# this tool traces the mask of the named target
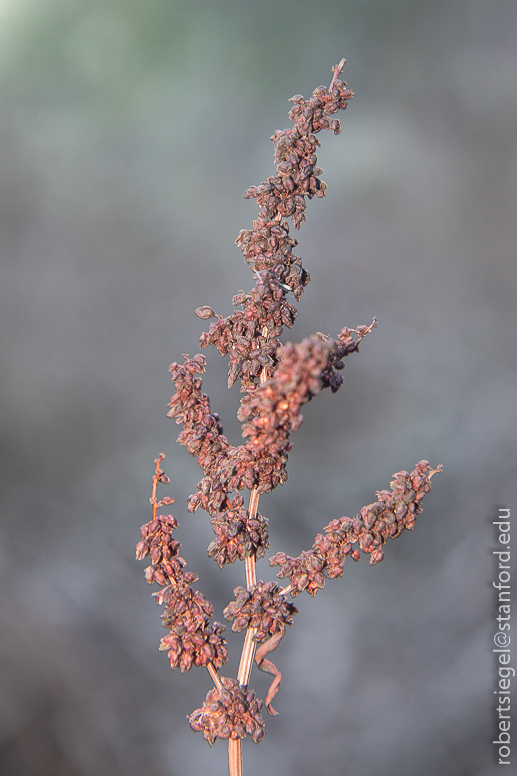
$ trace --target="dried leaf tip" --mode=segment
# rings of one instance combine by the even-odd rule
[[[329,87],[329,91],[331,91],[335,84],[335,83],[339,76],[347,60],[344,57],[340,62],[340,63],[336,65],[331,68],[334,74],[331,82]]]

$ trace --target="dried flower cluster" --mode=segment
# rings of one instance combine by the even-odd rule
[[[271,137],[275,147],[276,176],[270,176],[267,181],[246,191],[244,197],[257,199],[260,212],[251,230],[241,230],[236,241],[241,248],[246,262],[257,278],[256,286],[248,293],[240,292],[233,297],[233,305],[241,308],[228,317],[217,316],[209,306],[200,307],[196,312],[203,319],[217,317],[217,321],[211,325],[208,332],[201,335],[200,346],[215,345],[223,356],[229,355],[229,386],[241,378],[243,391],[253,391],[258,384],[262,367],[272,368],[276,363],[280,337],[284,326],[291,327],[296,317],[296,307],[285,298],[290,291],[298,302],[310,278],[308,272],[302,267],[301,260],[291,252],[299,242],[290,236],[287,218],[291,217],[297,230],[305,219],[306,199],[325,196],[326,184],[318,177],[322,171],[317,165],[316,149],[320,144],[315,134],[323,129],[332,129],[336,135],[341,131],[339,120],[329,120],[329,116],[346,107],[353,94],[336,76],[330,89],[320,85],[314,92],[311,99],[305,101],[300,94],[290,99],[295,104],[288,115],[294,127],[277,132]]]
[[[220,676],[222,689],[215,688],[209,691],[201,709],[194,711],[189,718],[191,728],[196,732],[201,732],[210,745],[214,744],[216,738],[229,739],[241,739],[249,735],[255,743],[259,743],[265,733],[265,727],[260,713],[262,706],[262,702],[256,698],[253,691],[240,687],[237,680]]]
[[[208,546],[208,555],[215,558],[221,569],[227,562],[232,563],[237,559],[244,560],[244,558],[254,556],[257,560],[265,556],[265,549],[269,549],[269,544],[267,530],[268,520],[257,513],[254,518],[250,518],[248,510],[241,506],[216,515],[210,520],[217,538]],[[233,500],[234,505],[242,501],[242,497],[236,495]]]
[[[335,393],[342,383],[341,369],[346,356],[359,350],[359,342],[376,324],[375,319],[370,326],[361,326],[354,330],[344,327],[335,342],[321,333],[294,345],[290,343],[277,349],[278,365],[272,378],[261,384],[242,402],[237,416],[243,424],[243,435],[250,442],[237,446],[231,445],[223,434],[218,415],[210,413],[210,400],[202,391],[201,375],[205,370],[206,361],[203,356],[186,357],[183,366],[173,362],[170,368],[176,391],[170,402],[168,415],[184,426],[177,442],[186,446],[189,453],[196,456],[205,476],[198,484],[199,490],[188,499],[188,511],[196,511],[199,506],[209,512],[218,538],[236,530],[235,521],[248,525],[242,509],[243,499],[235,491],[257,487],[259,493],[267,492],[286,481],[287,452],[291,449],[290,433],[298,429],[303,419],[300,413],[300,407],[328,386]],[[244,556],[217,546],[214,552],[220,565]],[[262,521],[260,534],[244,543],[257,542],[258,557],[263,556],[263,548],[268,546],[265,525]],[[351,332],[358,334],[355,340]]]
[[[355,562],[361,558],[356,544],[363,553],[370,554],[370,566],[379,562],[384,558],[382,547],[388,538],[396,538],[406,529],[411,530],[414,526],[425,494],[429,492],[431,477],[441,470],[441,465],[432,471],[427,461],[421,460],[410,474],[405,471],[396,473],[390,484],[393,491],[379,491],[377,501],[362,508],[355,520],[345,517],[333,520],[324,530],[326,535],[318,534],[311,549],[294,558],[281,552],[270,558],[270,566],[280,566],[279,578],[290,578],[289,593],[294,597],[305,589],[312,597],[325,585],[325,578],[335,578],[342,575],[345,559],[348,554]]]
[[[241,776],[240,740],[248,735],[258,744],[266,731],[260,713],[262,703],[247,686],[253,662],[274,677],[264,703],[270,715],[276,713],[270,704],[280,685],[281,673],[266,657],[280,643],[297,610],[287,599],[305,590],[313,597],[328,579],[341,576],[346,555],[358,561],[361,551],[370,555],[370,564],[381,562],[386,541],[413,527],[432,476],[442,467],[432,470],[426,461],[420,461],[412,472],[395,473],[390,491],[380,491],[376,502],[363,508],[355,519],[344,517],[332,521],[316,539],[311,549],[293,558],[281,552],[270,558],[270,566],[279,566],[278,578],[288,578],[290,584],[281,590],[276,582],[257,581],[255,565],[269,547],[268,520],[258,513],[259,496],[286,482],[291,436],[302,424],[301,408],[328,386],[334,394],[341,386],[344,360],[377,324],[342,329],[336,340],[319,332],[297,344],[279,342],[284,326],[292,327],[298,310],[288,299],[290,292],[298,303],[310,276],[292,249],[299,243],[289,234],[289,217],[297,230],[305,219],[306,199],[325,196],[326,187],[316,160],[317,133],[324,128],[340,133],[340,120],[330,118],[354,95],[339,78],[345,60],[333,68],[331,87],[319,86],[308,101],[296,94],[289,115],[293,127],[273,133],[276,173],[259,186],[248,189],[243,196],[257,199],[259,212],[251,230],[242,230],[236,240],[257,282],[248,293],[241,291],[233,297],[234,312],[225,318],[206,305],[194,311],[201,320],[217,319],[200,338],[201,348],[212,345],[229,358],[228,386],[241,379],[241,401],[237,416],[242,426],[243,443],[235,446],[224,436],[218,413],[212,412],[209,399],[201,388],[207,360],[201,355],[185,356],[182,364],[174,363],[169,367],[175,388],[167,414],[183,427],[177,439],[197,461],[204,474],[187,503],[189,513],[201,508],[209,514],[215,537],[207,549],[219,566],[244,560],[247,586],[234,588],[235,598],[223,611],[234,632],[246,631],[237,679],[219,677],[218,670],[228,659],[223,625],[212,621],[213,606],[192,586],[198,576],[187,571],[173,532],[179,525],[173,516],[158,514],[158,509],[173,502],[172,498],[156,499],[157,484],[170,482],[160,467],[163,455],[156,459],[152,496],[153,519],[142,528],[136,558],[150,557],[145,579],[162,587],[154,598],[165,609],[161,619],[168,633],[161,641],[160,649],[168,652],[171,666],[185,672],[195,665],[207,668],[215,685],[200,708],[189,717],[190,725],[212,745],[217,738],[228,739],[230,776]],[[251,491],[248,508],[240,491]]]
[[[222,636],[225,626],[217,622],[210,623],[213,613],[213,607],[199,591],[194,591],[190,584],[199,579],[195,573],[183,571],[186,562],[178,554],[181,544],[172,538],[172,532],[179,526],[173,515],[157,515],[157,510],[163,506],[171,504],[174,500],[167,497],[158,502],[156,498],[157,484],[171,482],[160,467],[163,454],[155,460],[155,473],[153,479],[153,493],[151,500],[153,507],[153,520],[141,527],[141,539],[136,548],[137,559],[151,558],[151,565],[144,571],[148,583],[157,582],[163,589],[153,595],[158,605],[164,605],[163,626],[171,632],[161,640],[160,651],[168,651],[171,667],[186,673],[193,665],[206,667],[210,662],[217,669],[228,660],[226,641]]]
[[[180,668],[181,672],[187,672],[193,665],[206,667],[210,662],[215,668],[219,668],[226,662],[228,657],[225,640],[220,636],[226,627],[216,622],[209,624],[213,613],[213,607],[199,591],[194,591],[189,585],[170,587],[156,597],[157,603],[163,603],[165,608],[162,617],[164,627],[170,630],[169,634],[161,639],[159,651],[167,651],[172,668]]]
[[[256,388],[247,401],[241,405],[238,418],[244,422],[242,435],[250,440],[246,447],[253,453],[257,477],[255,482],[259,492],[266,492],[285,482],[287,478],[287,454],[291,448],[290,433],[299,429],[303,419],[299,409],[328,385],[335,394],[342,383],[342,376],[334,370],[343,368],[342,359],[351,352],[358,351],[358,342],[376,325],[375,321],[368,327],[359,327],[357,341],[352,338],[350,329],[344,327],[338,340],[334,341],[321,335],[308,338],[297,344],[290,343],[278,349],[278,365],[274,377]]]
[[[227,620],[233,619],[232,631],[239,632],[247,628],[254,628],[254,641],[262,642],[268,637],[285,630],[285,625],[292,625],[293,615],[297,613],[296,607],[287,601],[276,583],[259,581],[250,591],[240,586],[234,589],[236,600],[228,605],[223,613]]]

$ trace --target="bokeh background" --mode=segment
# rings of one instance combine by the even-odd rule
[[[332,518],[356,514],[399,469],[410,469],[421,457],[443,466],[414,531],[391,543],[380,565],[351,564],[315,598],[298,596],[299,615],[274,658],[284,677],[263,744],[244,743],[245,774],[487,776],[496,773],[493,635],[495,629],[495,517],[498,506],[517,509],[515,355],[517,132],[517,4],[511,0],[188,0],[0,0],[0,37],[2,510],[0,532],[0,773],[4,776],[164,776],[227,772],[225,743],[212,748],[190,731],[185,716],[200,706],[212,682],[205,671],[172,672],[157,646],[164,631],[133,548],[147,519],[154,456],[164,451],[183,553],[218,617],[244,577],[241,564],[220,570],[205,555],[212,531],[205,513],[187,514],[185,503],[201,475],[195,461],[175,441],[178,429],[165,415],[171,392],[167,367],[183,353],[196,354],[203,324],[192,311],[205,303],[228,315],[233,294],[255,284],[233,239],[254,219],[257,203],[240,198],[242,191],[273,173],[271,133],[287,125],[288,97],[331,81],[331,66],[346,56],[344,78],[356,94],[342,118],[343,134],[321,133],[320,163],[329,187],[327,199],[310,201],[298,251],[313,279],[302,299],[291,339],[367,323],[376,315],[380,324],[346,365],[344,388],[308,404],[290,461],[288,484],[260,501],[271,524],[271,551],[298,554]],[[231,441],[238,442],[238,388],[226,390],[226,362],[211,351],[204,385]],[[241,638],[230,634],[229,676],[236,674]],[[257,673],[250,684],[264,698],[270,677]],[[258,577],[274,579],[266,561],[260,561]]]

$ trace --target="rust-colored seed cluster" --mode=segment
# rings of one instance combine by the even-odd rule
[[[344,342],[332,340],[322,335],[307,338],[298,344],[289,343],[278,350],[278,366],[272,379],[261,385],[241,405],[238,417],[244,423],[243,436],[249,439],[248,447],[255,453],[260,470],[258,487],[261,492],[269,491],[287,479],[286,465],[288,452],[291,448],[290,433],[299,429],[303,419],[299,408],[329,386],[336,393],[342,382],[341,375],[334,370],[343,368],[342,359],[351,352],[358,351],[358,342],[375,325],[375,321],[368,327],[359,327],[360,333],[357,340],[352,339],[351,330],[346,328],[342,330]]]
[[[353,330],[344,327],[336,341],[320,334],[295,345],[281,346],[278,339],[284,326],[292,326],[297,310],[286,298],[291,291],[297,301],[310,277],[292,251],[297,242],[289,234],[288,222],[281,219],[291,216],[297,229],[304,219],[305,197],[323,196],[326,186],[317,176],[322,172],[316,166],[315,150],[319,143],[314,134],[322,129],[340,130],[339,121],[327,118],[346,105],[353,93],[335,76],[330,89],[318,87],[308,101],[297,95],[289,115],[294,127],[273,134],[277,175],[260,186],[249,189],[244,196],[257,198],[260,211],[251,231],[241,230],[237,241],[258,281],[250,293],[240,292],[232,298],[234,305],[241,308],[227,318],[218,316],[209,305],[200,307],[195,311],[202,320],[218,317],[208,332],[201,335],[201,346],[215,345],[223,355],[230,355],[229,385],[240,377],[244,394],[238,415],[246,442],[238,446],[231,445],[223,434],[218,414],[211,412],[209,399],[202,391],[201,375],[205,370],[206,362],[203,356],[185,357],[184,364],[173,363],[170,369],[176,392],[170,401],[168,414],[184,427],[178,439],[197,460],[204,473],[196,492],[189,497],[188,509],[193,512],[201,507],[210,513],[216,537],[208,552],[220,565],[255,554],[260,559],[268,545],[264,519],[253,515],[251,524],[244,514],[242,497],[237,493],[245,488],[268,492],[286,481],[287,454],[291,447],[289,436],[302,422],[300,407],[327,386],[336,393],[342,382],[343,357],[358,350],[359,341],[376,323]],[[271,378],[259,386],[259,376],[265,372]]]
[[[153,479],[153,495],[151,499],[154,519],[141,527],[141,540],[136,547],[136,555],[139,560],[149,557],[152,564],[146,568],[145,575],[149,583],[157,582],[163,589],[153,595],[158,605],[164,605],[163,626],[171,632],[161,640],[160,651],[167,651],[172,668],[179,667],[182,672],[188,671],[194,665],[206,667],[210,661],[217,669],[228,660],[226,641],[222,636],[225,626],[216,622],[210,623],[213,612],[212,604],[198,591],[194,591],[190,584],[199,579],[194,572],[184,572],[185,560],[177,554],[182,544],[172,538],[172,532],[179,526],[173,515],[157,515],[157,510],[163,506],[171,504],[174,500],[167,497],[158,502],[156,498],[157,484],[171,482],[160,467],[163,455],[155,460],[156,469]]]
[[[318,131],[325,129],[340,133],[340,122],[332,117],[354,95],[338,77],[346,60],[334,67],[330,87],[319,86],[308,101],[296,94],[289,115],[293,127],[274,133],[276,174],[260,185],[249,188],[243,197],[257,199],[259,212],[251,230],[241,230],[236,240],[257,283],[248,293],[240,291],[232,299],[236,311],[224,318],[206,304],[195,311],[200,320],[216,319],[200,337],[200,347],[214,346],[229,359],[228,386],[240,380],[242,396],[237,416],[242,426],[243,443],[231,445],[201,386],[207,360],[199,354],[169,367],[175,388],[167,414],[183,427],[177,439],[197,461],[204,474],[187,503],[189,513],[201,508],[209,514],[215,537],[207,550],[221,568],[240,559],[246,568],[246,587],[235,587],[235,598],[223,611],[234,632],[246,631],[237,680],[218,676],[218,670],[227,660],[226,642],[222,635],[225,626],[212,621],[213,607],[192,585],[199,577],[185,570],[186,561],[179,555],[180,543],[172,537],[178,523],[172,515],[157,514],[160,508],[173,502],[172,498],[156,499],[157,485],[170,482],[160,467],[163,455],[156,459],[152,495],[153,519],[142,527],[136,558],[150,557],[145,579],[161,586],[154,599],[164,607],[162,622],[168,633],[161,641],[159,649],[168,653],[171,666],[185,673],[193,666],[206,666],[215,685],[200,708],[189,716],[190,725],[212,745],[217,738],[228,739],[230,776],[241,776],[240,740],[248,735],[258,744],[266,731],[260,714],[262,703],[247,686],[253,662],[273,678],[264,703],[269,714],[276,714],[271,704],[281,682],[281,673],[267,657],[278,646],[298,609],[286,599],[306,590],[313,597],[328,579],[341,576],[347,555],[359,561],[361,551],[370,555],[370,564],[381,562],[386,541],[413,527],[433,475],[442,468],[431,469],[427,461],[420,461],[410,475],[405,471],[395,474],[389,491],[379,491],[376,502],[364,507],[356,518],[341,517],[329,523],[310,549],[293,558],[280,551],[269,560],[271,566],[280,566],[277,576],[290,582],[281,590],[277,582],[257,582],[255,563],[269,549],[268,520],[258,512],[259,496],[286,482],[291,436],[303,422],[302,407],[327,387],[335,394],[343,382],[342,373],[347,355],[358,351],[361,341],[376,325],[375,318],[369,326],[343,327],[336,340],[320,332],[296,344],[279,342],[284,328],[293,326],[297,311],[288,294],[298,303],[310,277],[293,251],[299,242],[289,234],[289,217],[297,230],[305,219],[306,200],[325,195],[326,187],[317,164]],[[251,491],[247,509],[241,493],[245,488]]]
[[[215,668],[220,668],[228,659],[226,642],[221,635],[226,627],[218,622],[210,623],[214,608],[199,591],[195,591],[188,585],[174,587],[170,586],[156,595],[157,603],[163,603],[165,607],[162,617],[164,627],[170,630],[169,634],[161,639],[159,651],[167,651],[172,669],[179,667],[182,673],[188,671],[193,665],[206,667],[211,662]]]
[[[255,556],[257,560],[265,556],[265,549],[269,549],[269,545],[267,529],[268,520],[257,513],[254,518],[250,518],[248,510],[242,507],[216,514],[211,520],[216,538],[208,547],[208,555],[214,558],[221,569],[227,562],[232,563],[237,559],[243,560],[247,557]],[[242,497],[236,496],[233,500],[234,505]]]
[[[201,732],[210,745],[214,745],[216,738],[229,739],[242,739],[249,735],[255,743],[259,743],[265,734],[265,728],[261,715],[262,702],[256,698],[254,691],[240,687],[236,679],[220,677],[223,687],[220,691],[215,688],[209,691],[201,709],[194,711],[189,718],[191,728],[197,732]]]
[[[261,579],[250,591],[240,586],[234,589],[236,600],[227,605],[223,613],[227,620],[233,619],[232,631],[238,632],[248,628],[256,629],[254,636],[255,642],[262,642],[268,637],[285,630],[285,625],[291,625],[294,614],[298,611],[295,606],[287,601],[275,582],[264,583]]]
[[[184,579],[186,575],[182,572],[186,562],[177,554],[181,544],[172,539],[172,532],[179,525],[172,515],[159,515],[156,519],[142,526],[141,531],[142,540],[137,544],[136,551],[139,560],[149,556],[152,564],[146,568],[145,573],[146,578],[149,583],[155,582],[161,585],[176,584]],[[195,578],[194,574],[186,573]]]
[[[344,327],[336,341],[321,334],[306,339],[294,346],[291,342],[277,350],[277,367],[272,377],[242,399],[238,417],[243,424],[243,436],[250,441],[239,446],[232,446],[223,434],[218,415],[210,413],[210,401],[202,391],[201,375],[205,370],[205,358],[201,355],[186,359],[183,365],[173,363],[170,368],[176,391],[170,402],[168,415],[184,426],[177,442],[186,446],[189,453],[196,456],[205,476],[198,484],[199,491],[189,497],[188,507],[192,512],[200,506],[210,513],[217,539],[209,550],[221,566],[237,557],[246,557],[246,550],[239,551],[239,544],[227,540],[237,528],[237,522],[256,532],[240,539],[241,544],[257,544],[258,557],[262,557],[264,547],[268,547],[265,525],[250,525],[242,518],[242,497],[234,491],[256,488],[259,493],[268,492],[286,481],[287,454],[291,448],[290,433],[298,429],[303,419],[299,408],[327,386],[335,393],[342,383],[340,371],[346,356],[359,350],[359,342],[376,324],[375,319],[370,326],[361,326],[354,330]],[[236,510],[241,515],[235,519]]]
[[[430,491],[430,481],[432,476],[441,470],[441,465],[432,471],[427,461],[421,460],[410,474],[405,471],[396,473],[390,484],[393,491],[381,491],[377,493],[378,501],[362,508],[359,516],[352,520],[347,517],[333,520],[325,529],[325,535],[318,534],[311,550],[303,552],[296,559],[281,552],[270,558],[270,566],[280,566],[278,578],[290,578],[290,594],[294,597],[304,590],[313,596],[325,585],[325,577],[334,578],[342,575],[345,559],[348,554],[355,562],[361,558],[356,544],[363,553],[370,554],[370,566],[379,562],[385,557],[382,548],[388,538],[396,538],[406,529],[410,530],[415,526],[416,516],[422,511],[421,503],[426,493]]]
[[[200,339],[201,347],[216,346],[223,356],[230,355],[229,386],[241,378],[243,391],[252,391],[258,383],[261,368],[274,366],[283,326],[291,327],[296,317],[296,309],[286,298],[290,291],[298,302],[302,292],[311,277],[301,264],[301,259],[291,253],[298,241],[290,236],[287,218],[291,217],[297,230],[305,219],[306,198],[325,195],[326,185],[318,176],[323,172],[317,165],[316,149],[320,144],[314,134],[323,129],[332,129],[336,135],[341,131],[339,120],[329,120],[329,116],[346,107],[353,94],[341,80],[335,79],[330,90],[323,86],[318,87],[309,101],[298,95],[290,99],[295,103],[289,114],[294,127],[276,132],[271,138],[274,144],[277,173],[259,186],[250,187],[243,195],[247,198],[256,198],[259,206],[259,214],[251,230],[241,230],[236,241],[241,248],[246,262],[254,272],[258,282],[248,294],[241,292],[233,297],[233,305],[241,308],[228,317],[219,316],[207,305],[195,311],[203,319],[214,317],[219,318]]]

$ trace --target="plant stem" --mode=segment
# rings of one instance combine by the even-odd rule
[[[329,87],[329,92],[331,92],[333,87],[341,72],[346,62],[346,58],[343,58],[338,65],[334,66],[332,69],[334,74]]]
[[[246,632],[238,673],[238,681],[241,686],[247,686],[251,670],[256,647],[256,643],[253,639],[256,632],[256,628],[249,628]]]
[[[216,670],[213,664],[209,662],[206,667],[218,691],[222,691],[224,689],[222,683]]]
[[[241,739],[234,739],[230,738],[228,741],[229,769],[230,776],[242,776],[242,764],[241,743]]]
[[[156,497],[158,481],[159,481],[160,468],[161,462],[165,457],[165,453],[160,453],[157,459],[155,459],[155,473],[153,477],[152,484],[152,494],[150,500],[152,506],[152,510],[153,520],[154,522],[157,518],[158,502]]]
[[[252,667],[256,646],[256,642],[252,639],[256,632],[256,628],[248,628],[245,636],[238,673],[238,681],[241,686],[246,687],[248,683]],[[228,742],[229,776],[242,776],[242,764],[241,739],[230,739]],[[256,561],[254,553],[252,556],[245,558],[246,581],[247,588],[250,589],[256,584]],[[249,513],[250,518],[254,518],[257,512],[259,498],[259,494],[254,487],[250,494]]]
[[[238,681],[241,686],[247,686],[251,670],[256,647],[256,643],[253,639],[256,632],[256,628],[248,628],[246,632],[238,673]],[[256,564],[255,555],[245,558],[246,580],[247,589],[251,589],[256,583]],[[254,487],[250,496],[249,513],[250,519],[254,519],[257,512],[259,498],[259,494]]]
[[[253,638],[256,632],[257,628],[248,628],[245,637],[238,672],[238,682],[243,687],[247,687],[251,671],[256,648],[256,643]],[[229,772],[230,776],[242,776],[242,765],[241,742],[240,738],[235,740],[230,738],[228,742]],[[254,554],[245,558],[246,585],[249,590],[256,584],[256,558]],[[257,513],[260,494],[256,486],[251,491],[248,511],[250,519],[254,519]],[[266,382],[269,376],[267,368],[263,367],[260,376],[260,384]],[[263,336],[267,336],[267,328],[263,328]]]

